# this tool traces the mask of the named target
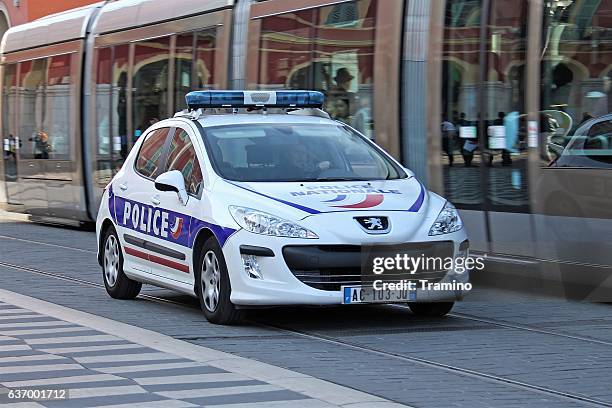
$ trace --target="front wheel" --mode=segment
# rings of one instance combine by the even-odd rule
[[[198,256],[198,261],[196,265],[196,293],[205,316],[209,322],[217,324],[222,324],[226,325],[238,322],[242,318],[242,313],[230,302],[231,288],[228,272],[224,257],[221,249],[215,238],[211,237],[204,244]]]
[[[454,305],[454,302],[434,302],[432,303],[410,303],[409,306],[410,309],[415,315],[423,317],[440,317],[444,316],[450,312]]]
[[[142,286],[140,282],[133,281],[127,277],[123,271],[123,256],[120,243],[115,228],[111,226],[105,233],[103,241],[103,259],[102,268],[105,287],[108,294],[112,297],[118,299],[132,299],[138,296]]]

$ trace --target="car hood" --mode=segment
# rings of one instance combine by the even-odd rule
[[[402,179],[381,181],[339,181],[317,182],[245,182],[225,181],[243,190],[249,191],[261,197],[265,197],[276,202],[300,211],[302,217],[322,213],[352,211],[399,211],[418,212],[421,208],[425,199],[426,191],[422,184],[412,177]]]

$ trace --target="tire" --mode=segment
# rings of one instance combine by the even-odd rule
[[[241,310],[238,310],[230,300],[231,288],[227,266],[223,254],[222,250],[214,237],[210,237],[205,242],[198,254],[195,273],[196,285],[196,293],[200,303],[201,308],[207,320],[213,324],[228,325],[233,324],[241,320],[243,314]]]
[[[112,298],[119,299],[133,299],[138,296],[142,286],[140,282],[133,281],[127,277],[123,271],[123,255],[121,245],[114,226],[110,226],[105,233],[102,243],[103,258],[102,259],[102,271],[104,283],[107,292]]]
[[[425,317],[442,317],[448,314],[454,306],[454,302],[434,302],[430,303],[410,303],[409,307],[412,313],[418,316]]]

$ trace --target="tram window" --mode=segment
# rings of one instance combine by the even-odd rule
[[[442,70],[442,100],[440,126],[444,183],[447,197],[460,208],[480,210],[484,207],[492,211],[529,212],[528,165],[528,157],[525,136],[525,63],[526,57],[528,0],[514,1],[510,9],[505,0],[491,0],[489,13],[484,17],[481,12],[482,1],[451,0],[447,2],[444,32],[444,44]],[[479,40],[483,33],[486,37],[486,41]],[[481,55],[485,55],[485,60],[480,60]]]
[[[490,210],[499,211],[529,212],[528,167],[528,154],[525,128],[526,118],[525,98],[526,76],[527,20],[529,4],[527,0],[515,1],[510,9],[506,0],[491,0],[490,22],[487,26],[487,72],[486,79],[481,90],[484,94],[485,103],[481,110],[481,115],[484,120],[483,137],[480,141],[483,145],[481,150],[484,161],[482,168],[485,174],[486,190]]]
[[[313,26],[315,10],[309,9],[284,14],[271,16],[263,18],[261,24],[261,32],[259,48],[260,61],[259,74],[259,88],[291,88],[308,89],[311,84],[311,77],[312,47],[314,40],[314,30]]]
[[[315,25],[316,29],[312,71],[314,87],[325,91],[327,95],[326,107],[331,116],[337,120],[351,125],[369,138],[374,138],[373,119],[372,115],[374,52],[377,1],[363,0],[326,6],[317,10]]]
[[[119,150],[119,158],[115,161],[116,167],[120,167],[127,155],[132,144],[129,143],[127,132],[127,92],[129,53],[129,46],[126,44],[115,46],[113,48],[112,75],[111,73],[112,89],[111,121],[112,125],[111,132],[113,143]]]
[[[479,67],[481,62],[479,57],[481,6],[481,1],[448,0],[446,6],[444,29],[441,84],[442,84],[440,128],[441,136],[441,158],[445,194],[447,198],[460,208],[481,209],[484,201],[480,166],[481,160],[478,127],[479,116],[477,102],[479,98]]]
[[[553,125],[540,130],[540,139],[545,146],[542,156],[542,165],[547,168],[557,156],[559,150],[554,148],[576,138],[576,130],[586,121],[612,112],[612,73],[609,62],[612,57],[612,45],[610,33],[610,15],[612,15],[612,3],[603,1],[597,2],[570,0],[563,2],[544,2],[542,42],[542,58],[541,80],[542,84],[541,101],[542,113],[554,119]],[[588,150],[593,153],[590,157],[594,160],[610,162],[609,155],[602,154],[601,150],[606,143],[603,138],[589,136],[587,140]],[[583,161],[573,160],[574,164]],[[601,152],[598,156],[594,151]]]
[[[193,33],[185,33],[176,36],[175,67],[174,73],[175,72],[174,84],[175,93],[174,97],[175,111],[180,111],[186,108],[185,96],[192,88],[193,47],[194,35]]]
[[[261,24],[260,59],[258,86],[264,88],[318,89],[326,93],[326,109],[333,118],[351,125],[370,138],[374,138],[373,108],[373,79],[376,13],[377,0],[359,0],[272,16],[264,17]]]
[[[110,136],[110,105],[112,88],[111,81],[112,47],[96,49],[97,59],[95,93],[96,124],[97,144],[97,153],[99,157],[111,158],[114,146]]]
[[[2,113],[2,128],[3,150],[6,158],[14,158],[19,147],[19,142],[16,138],[17,136],[15,128],[15,110],[17,102],[16,98],[17,94],[16,64],[12,64],[3,66]]]
[[[192,175],[194,170],[194,166],[197,166],[197,159],[195,150],[188,134],[183,130],[177,129],[170,144],[167,162],[167,171],[174,170],[179,170],[183,175],[188,194],[198,195],[198,184],[197,180],[192,186]]]
[[[162,164],[164,146],[170,130],[170,128],[163,128],[152,131],[148,134],[141,147],[136,160],[136,171],[145,177],[154,179],[163,172]]]
[[[45,89],[46,59],[37,59],[35,60],[24,61],[20,63],[19,79],[20,97],[20,114],[18,117],[18,137],[22,143],[19,153],[20,158],[25,159],[48,159],[51,148],[47,135],[43,128],[44,120]]]
[[[133,136],[135,141],[151,125],[168,116],[168,73],[170,57],[170,37],[161,38],[148,40],[136,43],[134,52],[132,116],[134,132]]]
[[[218,88],[220,85],[215,82],[216,78],[214,70],[215,66],[216,34],[216,29],[208,29],[196,33],[195,66],[195,79],[196,89]]]
[[[72,98],[71,61],[74,54],[68,54],[49,57],[47,64],[47,83],[45,91],[46,99],[44,103],[44,120],[43,124],[44,130],[47,135],[49,150],[49,158],[54,159],[65,160],[69,159],[73,127],[71,121],[72,108],[71,103]]]
[[[93,90],[95,97],[95,122],[94,120],[96,139],[97,171],[95,172],[94,179],[99,187],[103,187],[108,184],[114,175],[113,170],[113,150],[118,155],[121,145],[115,144],[111,137],[110,131],[111,121],[111,98],[112,88],[111,81],[112,47],[100,48],[95,50],[97,64],[95,74],[95,89]]]

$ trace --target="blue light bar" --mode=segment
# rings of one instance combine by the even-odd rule
[[[316,91],[235,91],[223,90],[221,91],[193,91],[187,94],[185,98],[189,109],[210,108],[238,108],[249,107],[306,108],[322,108],[324,101],[324,97],[323,93]]]

